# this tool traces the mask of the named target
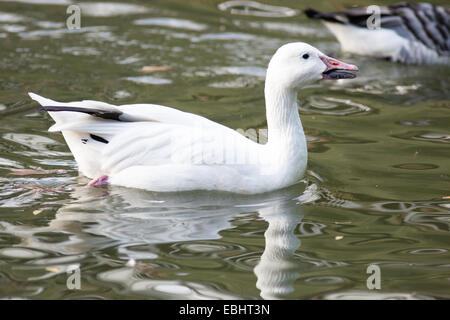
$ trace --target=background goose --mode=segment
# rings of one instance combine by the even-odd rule
[[[321,13],[313,9],[305,10],[306,15],[310,18],[322,20],[325,25],[336,37],[340,43],[343,51],[369,56],[389,58],[393,61],[406,63],[429,64],[435,63],[450,64],[450,9],[425,3],[400,3],[385,7],[380,7],[380,29],[368,29],[367,22],[372,15],[372,11],[368,13],[367,8],[357,8],[339,12]]]
[[[49,131],[61,131],[79,166],[80,172],[93,180],[90,184],[96,186],[109,183],[122,186],[158,191],[217,190],[241,193],[260,193],[278,189],[297,183],[305,172],[307,160],[307,148],[305,136],[298,112],[297,99],[298,89],[319,79],[331,79],[354,78],[354,74],[347,71],[356,71],[357,67],[326,56],[316,48],[304,43],[290,43],[279,48],[270,61],[267,72],[265,87],[266,110],[268,130],[268,142],[264,145],[251,141],[236,131],[197,115],[158,105],[142,104],[117,106],[97,101],[85,101],[65,103],[58,102],[30,93],[31,98],[39,102],[57,123]]]

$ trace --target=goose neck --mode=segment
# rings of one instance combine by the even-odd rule
[[[265,91],[266,111],[268,130],[268,142],[272,144],[283,145],[287,143],[291,143],[298,140],[305,140],[302,124],[299,115],[297,101],[297,89],[293,88],[287,88],[272,82],[270,80],[266,82]]]

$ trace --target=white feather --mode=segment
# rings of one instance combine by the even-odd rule
[[[375,29],[371,30],[366,28],[357,27],[349,24],[344,24],[328,22],[323,22],[326,27],[333,33],[340,43],[343,51],[345,51],[366,56],[387,57],[398,57],[401,50],[407,43],[408,41],[395,33],[394,31],[386,29]]]

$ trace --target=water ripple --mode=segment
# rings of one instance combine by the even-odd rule
[[[171,246],[171,250],[169,253],[169,255],[181,258],[185,258],[189,257],[191,258],[198,257],[210,259],[215,259],[221,256],[220,255],[238,251],[239,252],[245,252],[245,248],[236,244],[231,244],[218,242],[210,243],[202,241],[203,242],[177,243]]]
[[[409,140],[416,140],[429,142],[436,143],[450,143],[450,134],[426,131],[410,131],[405,133],[393,135],[393,137]]]
[[[206,25],[183,19],[173,18],[157,17],[159,18],[151,18],[135,20],[134,24],[138,25],[151,26],[158,26],[163,27],[180,29],[194,31],[201,31],[205,30],[209,27]]]
[[[81,7],[82,14],[87,16],[98,17],[112,17],[121,15],[144,14],[150,12],[149,8],[140,5],[124,3],[110,2],[81,2],[77,4]]]
[[[174,280],[162,280],[136,279],[134,276],[135,271],[131,268],[120,268],[100,273],[97,277],[100,281],[117,283],[123,286],[126,293],[136,295],[161,299],[199,299],[203,300],[218,299],[237,299],[239,297],[222,289],[211,283],[204,282],[198,283],[190,281]]]
[[[172,83],[172,81],[168,79],[154,77],[152,76],[138,76],[134,77],[127,77],[123,79],[127,80],[140,84],[144,84],[161,85],[168,84]]]
[[[366,291],[350,290],[348,291],[344,291],[333,293],[326,294],[315,298],[330,300],[430,300],[434,298],[428,296],[415,293],[391,292],[386,293],[382,292]]]
[[[360,103],[354,102],[348,99],[342,99],[331,97],[325,97],[311,96],[306,103],[300,105],[300,111],[318,114],[333,115],[346,115],[364,113],[369,113],[371,110],[371,108],[367,106]]]
[[[298,15],[299,11],[286,7],[268,5],[260,3],[255,1],[239,0],[232,1],[227,1],[219,4],[218,8],[223,11],[228,11],[232,14],[265,17],[290,17]]]

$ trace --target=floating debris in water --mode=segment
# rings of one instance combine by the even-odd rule
[[[338,225],[349,225],[353,223],[350,221],[344,221],[340,222],[338,221],[333,222]]]
[[[48,267],[46,267],[45,270],[48,271],[56,273],[60,272],[61,270],[60,268],[52,266]]]
[[[151,73],[155,72],[171,70],[172,68],[168,66],[143,66],[141,70],[141,72],[146,73]]]

